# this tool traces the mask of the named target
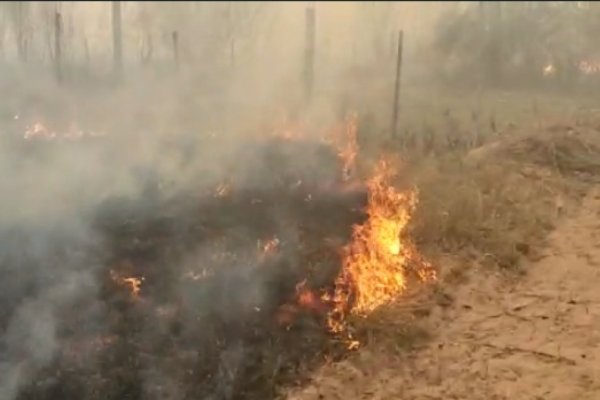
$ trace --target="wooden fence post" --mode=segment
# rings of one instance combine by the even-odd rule
[[[316,36],[315,32],[316,28],[316,12],[314,7],[310,7],[306,9],[305,30],[306,39],[304,73],[304,81],[305,97],[307,104],[310,100],[313,92],[314,78],[315,48],[315,42]]]
[[[173,52],[174,62],[176,70],[179,70],[179,38],[178,31],[173,31],[172,34],[172,40]]]
[[[56,78],[58,82],[61,82],[63,77],[62,74],[62,17],[60,12],[56,10],[55,15],[54,23],[55,45],[55,52],[54,57]]]
[[[395,138],[397,137],[398,123],[399,110],[400,88],[401,74],[402,64],[403,42],[403,30],[400,30],[398,34],[397,55],[397,59],[395,75],[395,81],[394,94],[392,116],[392,124],[391,129],[392,137]]]
[[[235,67],[235,38],[232,38],[230,42],[230,67],[233,68]]]
[[[121,74],[123,62],[122,33],[121,8],[121,1],[112,1],[112,18],[113,40],[114,71],[117,76]]]

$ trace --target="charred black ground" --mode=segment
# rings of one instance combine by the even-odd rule
[[[324,319],[326,305],[308,309],[296,305],[298,284],[317,290],[329,290],[340,268],[339,249],[350,237],[353,225],[365,219],[366,191],[361,187],[350,187],[341,181],[341,164],[333,148],[319,142],[272,139],[251,140],[223,158],[219,173],[211,173],[212,185],[205,184],[207,171],[201,168],[183,189],[164,191],[166,183],[158,172],[147,166],[137,172],[143,188],[136,197],[104,197],[85,211],[94,232],[92,239],[79,240],[75,231],[63,229],[59,223],[42,231],[36,224],[3,229],[1,251],[3,271],[1,329],[14,329],[16,310],[47,287],[68,280],[74,270],[90,276],[90,288],[60,303],[50,314],[55,322],[56,344],[44,360],[31,360],[36,340],[5,340],[0,354],[5,369],[13,371],[18,364],[19,380],[17,400],[229,399],[273,399],[278,385],[300,379],[303,371],[321,361],[325,352],[336,352],[336,339],[327,332]],[[190,144],[177,144],[183,161],[191,163],[210,154],[211,143]],[[87,144],[39,141],[25,145],[30,158],[60,146],[80,146]],[[140,293],[136,296],[122,278],[141,279]],[[34,271],[24,282],[22,270]],[[42,250],[31,247],[40,242],[47,246]],[[17,349],[14,343],[26,343]]]

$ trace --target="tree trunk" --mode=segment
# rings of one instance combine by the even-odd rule
[[[392,116],[392,120],[391,135],[393,138],[397,138],[398,124],[399,108],[400,90],[401,74],[402,64],[403,42],[403,32],[401,29],[398,34],[396,71],[395,80],[394,94]]]

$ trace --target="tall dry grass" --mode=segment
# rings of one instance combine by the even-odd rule
[[[479,258],[486,263],[506,268],[516,268],[524,257],[533,257],[536,249],[566,210],[585,193],[588,183],[600,174],[600,133],[594,129],[561,125],[500,139],[470,151],[449,151],[444,154],[423,156],[413,163],[408,172],[419,190],[420,203],[413,220],[412,235],[425,251],[460,253]]]

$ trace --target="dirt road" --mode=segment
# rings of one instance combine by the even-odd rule
[[[395,355],[370,351],[368,347],[354,357],[341,363],[328,365],[316,374],[312,384],[289,396],[288,400],[329,399],[486,399],[522,399],[567,400],[600,399],[600,188],[594,188],[585,198],[573,215],[563,220],[549,238],[548,243],[537,260],[526,266],[527,275],[511,283],[485,273],[474,273],[467,284],[459,286],[452,294],[453,300],[451,307],[436,307],[426,321],[427,329],[435,336],[421,348]]]

